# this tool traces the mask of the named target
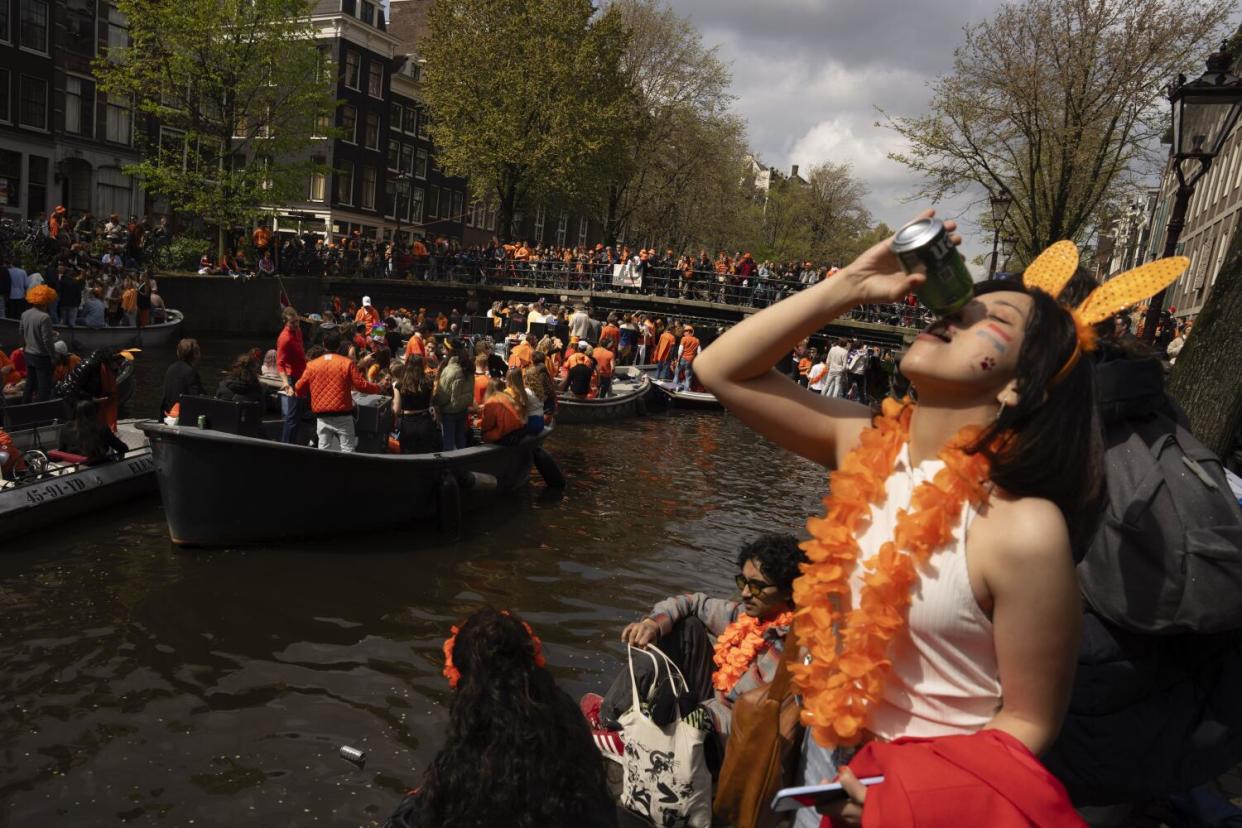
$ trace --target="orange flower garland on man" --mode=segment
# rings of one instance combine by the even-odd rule
[[[1055,796],[1039,805],[1031,824],[1079,824],[1060,785],[1034,759],[1053,743],[1066,709],[1078,645],[1080,610],[1072,549],[1082,547],[1098,516],[1101,453],[1094,417],[1091,369],[1079,356],[1092,346],[1083,323],[1144,297],[1131,290],[1103,289],[1074,311],[1055,301],[1077,266],[1077,252],[1069,242],[1056,246],[1029,267],[1024,281],[976,284],[973,297],[956,312],[936,322],[911,345],[899,367],[917,391],[918,406],[887,401],[883,418],[850,401],[803,393],[795,382],[772,369],[798,342],[860,304],[896,302],[926,281],[924,274],[907,275],[885,239],[839,273],[741,322],[702,354],[695,367],[698,377],[738,418],[775,443],[833,470],[824,517],[809,520],[808,564],[794,586],[796,634],[807,653],[790,668],[803,700],[803,783],[815,784],[840,774],[851,799],[825,810],[843,824],[877,824],[863,809],[875,797],[877,814],[920,781],[895,777],[900,760],[883,770],[890,781],[865,790],[844,765],[858,745],[876,743],[904,756],[908,743],[888,744],[901,737],[937,739],[978,736],[980,749],[1003,741],[991,779],[980,779],[982,795],[998,811],[1021,806],[1027,786],[1007,784],[1034,766]],[[953,793],[944,789],[922,803],[952,812]],[[798,812],[797,828],[818,826],[819,815],[805,807]],[[1156,291],[1169,272],[1141,281]]]
[[[792,584],[805,557],[793,535],[764,534],[742,547],[737,556],[738,573],[734,578],[742,597],[739,601],[714,598],[702,593],[673,596],[656,604],[647,618],[627,626],[620,635],[624,643],[641,648],[654,644],[679,666],[695,698],[701,701],[717,739],[713,743],[720,751],[708,752],[708,763],[720,763],[732,724],[732,705],[744,693],[772,681],[792,622]],[[619,718],[632,704],[629,671],[621,671],[603,698],[589,693],[581,703],[595,730],[596,742],[605,756],[619,757],[625,737],[619,730]],[[635,659],[635,677],[642,693],[651,681],[651,666]],[[653,719],[662,726],[669,722],[659,720],[659,710],[652,710]]]

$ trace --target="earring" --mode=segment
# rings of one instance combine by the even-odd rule
[[[1002,416],[1006,408],[1006,402],[1002,400],[1001,402],[995,418],[998,422]]]

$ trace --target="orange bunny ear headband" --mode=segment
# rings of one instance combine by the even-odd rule
[[[1083,353],[1095,350],[1096,344],[1094,325],[1122,310],[1156,294],[1174,282],[1189,267],[1190,259],[1179,256],[1153,261],[1111,279],[1097,288],[1076,308],[1067,307],[1074,320],[1077,336],[1074,351],[1050,383],[1050,388],[1062,381],[1079,361]],[[1079,258],[1077,247],[1071,241],[1063,240],[1046,249],[1028,266],[1023,276],[1023,284],[1029,289],[1039,289],[1056,300],[1077,270]]]

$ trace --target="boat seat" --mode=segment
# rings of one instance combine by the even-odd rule
[[[195,427],[200,416],[206,416],[206,429],[237,435],[260,438],[264,436],[262,428],[262,405],[255,401],[237,402],[196,395],[182,395],[180,399],[179,423],[183,426]]]
[[[16,430],[47,425],[58,422],[64,423],[69,419],[67,405],[61,398],[46,401],[19,405],[3,406],[3,424],[6,431],[12,432]]]
[[[71,464],[85,464],[88,458],[86,456],[65,451],[55,450],[50,450],[46,452],[49,458],[61,462]]]

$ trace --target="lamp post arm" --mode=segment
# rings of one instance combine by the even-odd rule
[[[1184,175],[1180,161],[1176,165],[1175,170],[1179,182],[1172,211],[1167,226],[1166,241],[1162,257],[1174,256],[1184,227],[1190,199],[1194,193],[1196,185],[1211,165],[1211,157],[1204,157],[1197,159],[1201,162],[1199,168],[1188,180]],[[1163,309],[1167,288],[1151,298],[1145,319],[1143,331],[1143,340],[1149,344],[1154,343],[1156,329]]]

